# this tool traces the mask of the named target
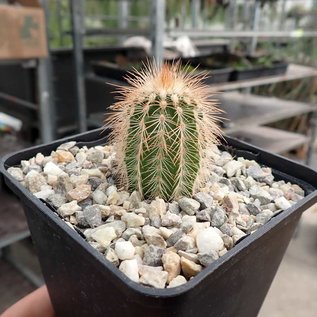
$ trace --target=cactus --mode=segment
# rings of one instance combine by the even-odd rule
[[[121,99],[110,108],[114,111],[107,121],[112,130],[111,137],[116,146],[117,159],[119,163],[118,171],[122,182],[132,190],[138,190],[142,197],[149,198],[159,197],[168,201],[181,196],[191,196],[200,185],[204,182],[209,163],[205,152],[209,144],[216,142],[220,133],[217,123],[218,119],[217,115],[218,111],[215,100],[210,99],[211,93],[210,88],[203,84],[204,75],[197,75],[197,73],[183,71],[178,63],[158,65],[148,63],[141,72],[137,72],[127,78],[130,86],[120,88]]]

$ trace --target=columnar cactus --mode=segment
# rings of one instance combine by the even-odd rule
[[[112,139],[116,145],[116,149],[119,166],[120,179],[132,190],[138,190],[143,197],[148,198],[160,197],[168,201],[181,196],[191,196],[195,190],[205,179],[205,175],[208,168],[208,161],[205,154],[208,145],[216,142],[220,133],[217,123],[217,115],[218,111],[215,101],[211,99],[211,90],[202,83],[203,77],[190,72],[182,71],[178,63],[170,65],[166,64],[159,66],[149,64],[141,71],[128,78],[129,87],[120,87],[121,99],[111,107],[114,112],[107,121],[112,128]]]

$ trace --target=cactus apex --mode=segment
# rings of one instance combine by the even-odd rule
[[[130,85],[119,87],[120,99],[111,107],[112,113],[105,122],[113,129],[110,136],[111,141],[115,143],[118,163],[118,174],[121,182],[132,190],[138,190],[143,197],[148,198],[160,197],[169,200],[183,196],[191,196],[206,180],[210,162],[206,155],[206,151],[210,144],[217,143],[221,132],[218,125],[220,111],[217,107],[216,101],[210,97],[215,93],[210,87],[202,84],[206,75],[182,69],[179,62],[158,66],[157,64],[148,62],[141,71],[133,73],[126,79]]]

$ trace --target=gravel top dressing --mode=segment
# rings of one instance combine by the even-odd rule
[[[270,168],[261,166],[257,163],[240,157],[232,157],[227,151],[221,151],[214,145],[206,153],[213,161],[207,182],[191,197],[185,197],[169,202],[159,198],[152,200],[141,200],[140,195],[137,191],[129,192],[124,188],[119,186],[116,177],[118,164],[113,146],[109,145],[90,148],[76,146],[76,142],[69,142],[59,146],[51,155],[46,157],[39,153],[28,161],[24,160],[19,167],[9,167],[8,172],[38,198],[50,204],[69,226],[81,232],[91,246],[99,251],[108,260],[132,280],[140,284],[156,288],[175,287],[185,283],[196,275],[207,266],[230,250],[240,239],[253,232],[270,220],[273,215],[290,207],[304,196],[304,191],[298,185],[275,180]]]

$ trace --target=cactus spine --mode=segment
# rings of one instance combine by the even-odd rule
[[[144,70],[128,78],[131,87],[121,87],[121,100],[111,107],[114,112],[107,121],[112,128],[112,139],[116,145],[117,157],[119,164],[118,168],[121,180],[132,190],[138,190],[143,197],[148,198],[160,197],[168,201],[181,196],[191,196],[197,187],[204,181],[208,166],[208,160],[205,153],[208,145],[216,142],[220,132],[217,125],[217,109],[214,100],[210,99],[211,93],[210,89],[202,84],[203,76],[182,72],[178,63],[171,65],[164,64],[160,67],[152,64],[145,65]]]

